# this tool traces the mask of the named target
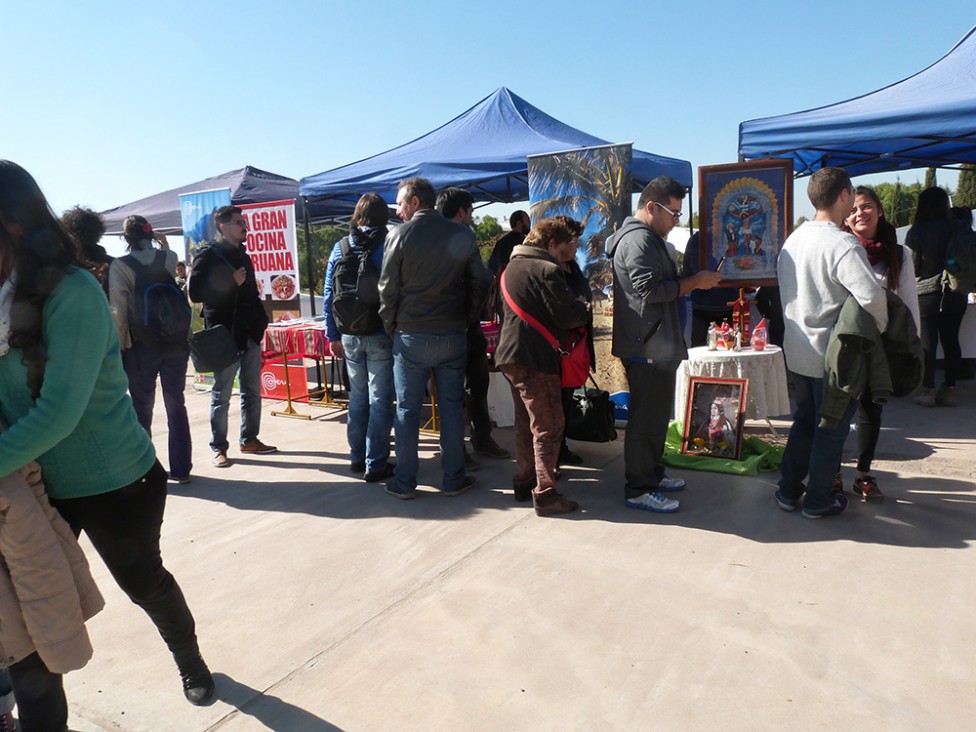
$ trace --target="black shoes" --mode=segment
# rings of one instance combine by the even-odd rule
[[[395,469],[395,465],[388,463],[383,468],[377,471],[373,471],[365,472],[363,477],[366,482],[380,482],[386,480],[394,475]]]
[[[558,461],[557,465],[581,465],[583,462],[583,458],[569,449],[564,443],[560,450]]]
[[[499,445],[489,436],[486,440],[477,442],[472,439],[472,448],[476,454],[498,459],[506,459],[511,457],[510,452]]]
[[[198,706],[207,705],[213,698],[215,690],[215,684],[212,676],[204,660],[199,655],[189,663],[180,665],[180,674],[185,698],[192,704]]]

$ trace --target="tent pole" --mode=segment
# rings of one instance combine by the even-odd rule
[[[310,293],[310,314],[313,318],[316,314],[315,299],[315,294],[313,286],[314,281],[312,271],[313,262],[312,251],[312,246],[310,230],[309,213],[307,203],[307,196],[302,196],[303,225],[306,245],[306,260],[308,275],[308,281]]]

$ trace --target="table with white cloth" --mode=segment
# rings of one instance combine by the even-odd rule
[[[674,412],[675,419],[684,421],[690,380],[692,376],[732,379],[744,379],[748,380],[745,415],[747,419],[768,419],[772,416],[791,414],[787,384],[787,374],[782,349],[769,344],[764,350],[744,349],[739,351],[723,350],[709,350],[705,347],[689,348],[687,360],[681,362],[677,373]]]

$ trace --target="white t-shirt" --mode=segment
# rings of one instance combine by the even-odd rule
[[[824,378],[824,360],[831,331],[847,298],[852,295],[865,310],[872,314],[881,332],[887,328],[887,310],[886,295],[867,259],[864,249],[853,235],[844,232],[832,222],[807,221],[788,237],[778,258],[778,276],[785,321],[784,352],[789,370],[813,378]]]

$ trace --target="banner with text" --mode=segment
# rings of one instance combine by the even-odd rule
[[[181,194],[179,198],[185,249],[185,261],[190,265],[198,249],[202,247],[206,242],[213,241],[216,236],[216,227],[213,221],[213,214],[217,209],[231,204],[230,188],[224,188]]]
[[[283,301],[292,301],[296,312],[298,308],[297,300],[299,295],[298,282],[297,238],[294,199],[266,203],[241,205],[243,213],[248,225],[246,247],[254,266],[258,289],[262,300]]]

